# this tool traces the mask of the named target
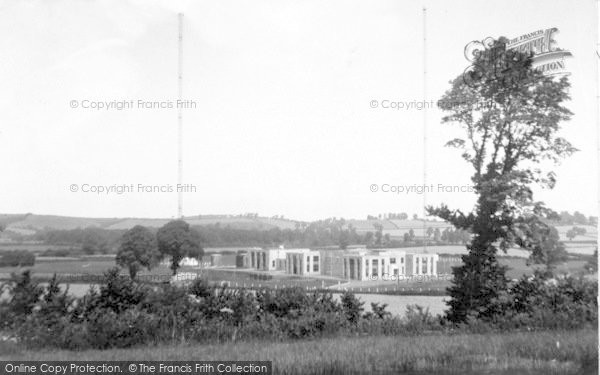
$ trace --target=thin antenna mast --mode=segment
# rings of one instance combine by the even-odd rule
[[[183,213],[183,194],[182,190],[183,176],[183,166],[182,137],[183,128],[182,117],[182,84],[183,68],[182,64],[183,50],[183,13],[179,13],[178,16],[178,107],[178,180],[178,211],[177,217],[182,219]]]
[[[427,44],[426,21],[426,8],[423,6],[423,100],[425,105],[423,107],[423,186],[423,242],[424,252],[427,253],[426,215],[427,195],[427,159],[428,155],[427,150],[427,77]]]

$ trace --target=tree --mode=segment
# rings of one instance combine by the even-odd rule
[[[588,224],[588,220],[587,220],[586,216],[581,213],[577,211],[575,211],[573,215],[573,219],[575,224],[579,224],[584,225]]]
[[[593,256],[587,263],[584,267],[586,271],[590,273],[594,273],[598,272],[598,249],[596,246]]]
[[[555,227],[549,226],[551,227],[543,227],[533,233],[534,236],[539,236],[533,241],[536,243],[531,254],[530,253],[529,263],[537,264],[541,264],[545,266],[545,275],[549,277],[553,275],[553,272],[556,265],[567,260],[567,253],[563,244],[559,239],[559,234]]]
[[[436,242],[440,242],[441,238],[441,233],[439,228],[435,228],[434,233],[434,241]]]
[[[374,241],[374,236],[373,232],[370,232],[370,231],[365,234],[365,245],[369,246],[373,245]]]
[[[382,241],[383,235],[382,230],[383,232],[383,225],[380,223],[378,222],[374,224],[373,225],[376,230],[375,235],[375,245],[380,246],[382,245]]]
[[[171,256],[171,263],[170,268],[175,276],[181,260],[185,257],[190,257],[199,258],[203,256],[204,252],[200,245],[200,240],[198,234],[190,228],[189,224],[182,220],[174,220],[166,224],[158,230],[156,238],[157,238],[158,249],[162,257]]]
[[[343,230],[340,232],[339,243],[339,248],[344,250],[347,249],[347,248],[349,244],[349,231]]]
[[[384,243],[387,245],[389,245],[391,242],[391,237],[389,233],[386,233],[383,238]]]
[[[145,268],[149,270],[157,264],[160,258],[160,254],[157,247],[155,235],[147,228],[138,224],[123,234],[119,248],[116,257],[116,264],[122,267],[128,268],[131,279],[133,280],[141,269]]]
[[[575,226],[572,229],[568,230],[566,234],[567,238],[571,241],[578,235],[585,235],[586,233],[586,229]]]
[[[445,228],[442,232],[441,236],[441,240],[444,242],[446,242],[450,243],[450,232],[448,228]]]
[[[544,161],[557,162],[576,151],[568,141],[556,135],[561,121],[568,120],[572,114],[562,103],[569,98],[567,91],[570,85],[566,77],[554,78],[532,68],[530,55],[504,48],[508,39],[500,37],[499,41],[484,42],[472,57],[473,65],[471,70],[453,80],[451,88],[444,94],[442,101],[454,104],[442,107],[450,113],[441,119],[445,123],[459,124],[465,131],[465,137],[451,140],[446,145],[462,150],[462,156],[473,169],[472,181],[477,198],[476,206],[468,213],[449,209],[445,204],[437,208],[428,207],[428,213],[448,221],[458,229],[467,231],[472,235],[467,245],[468,253],[462,256],[463,266],[453,268],[453,285],[448,289],[451,297],[447,318],[454,322],[466,321],[469,316],[489,320],[497,313],[490,302],[507,288],[506,267],[499,264],[497,257],[498,250],[505,251],[514,244],[533,252],[540,244],[542,236],[533,235],[536,231],[547,227],[541,219],[547,216],[549,211],[542,203],[533,200],[531,185],[538,184],[551,189],[555,184],[554,172],[544,174],[537,166]]]
[[[82,246],[82,251],[86,254],[90,255],[95,253],[106,254],[108,251],[108,245],[107,241],[98,234],[94,232],[85,232],[83,241]]]

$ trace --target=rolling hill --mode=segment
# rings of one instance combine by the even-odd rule
[[[12,233],[23,235],[30,235],[46,229],[65,230],[80,228],[93,227],[111,230],[126,230],[138,225],[157,228],[162,226],[172,219],[168,218],[101,218],[73,217],[53,215],[19,214],[0,214],[0,225],[4,225],[6,229],[0,240],[8,240]],[[218,224],[224,227],[228,226],[235,229],[258,230],[268,230],[276,228],[293,230],[302,222],[289,219],[278,218],[238,216],[230,215],[200,215],[187,217],[183,219],[193,226],[202,226]],[[416,237],[424,237],[426,228],[430,227],[439,229],[452,228],[448,223],[440,221],[381,219],[364,220],[348,219],[343,227],[347,229],[351,226],[360,234],[368,232],[375,232],[377,226],[381,225],[383,234],[389,234],[392,239],[402,239],[403,235],[412,229]],[[592,254],[596,246],[598,232],[596,227],[588,225],[578,225],[586,230],[585,235],[579,235],[570,241],[565,234],[574,225],[556,225],[557,230],[569,253]]]

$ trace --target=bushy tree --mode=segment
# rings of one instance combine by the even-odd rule
[[[591,259],[589,259],[584,268],[587,272],[592,273],[597,273],[598,271],[598,249],[596,246],[596,248]]]
[[[570,85],[566,77],[554,78],[533,69],[531,65],[531,55],[505,49],[506,38],[483,44],[473,56],[473,69],[451,81],[452,86],[441,99],[454,105],[443,107],[450,113],[442,118],[445,123],[459,124],[464,130],[466,136],[451,140],[446,145],[462,150],[462,156],[474,170],[472,180],[477,199],[474,209],[468,213],[450,209],[446,205],[436,208],[428,207],[428,212],[453,224],[456,228],[468,231],[472,236],[467,246],[468,254],[462,256],[463,265],[453,269],[454,281],[449,290],[450,296],[448,318],[455,322],[465,321],[470,316],[477,318],[488,318],[495,313],[489,309],[491,300],[507,287],[506,268],[498,263],[497,250],[505,251],[514,244],[531,251],[538,249],[542,237],[533,234],[545,225],[542,220],[549,212],[541,202],[534,201],[530,185],[538,184],[551,189],[555,184],[554,172],[544,173],[537,165],[546,161],[557,162],[576,151],[569,142],[557,135],[560,123],[569,119],[572,114],[562,103],[569,99],[568,90]]]
[[[6,284],[2,284],[1,292],[6,292],[9,296],[8,300],[0,301],[0,324],[1,328],[12,328],[25,321],[26,317],[32,312],[34,307],[39,300],[45,289],[32,279],[30,270],[26,270],[19,275],[12,273],[10,279]]]
[[[202,258],[204,252],[200,244],[200,239],[197,233],[190,228],[189,224],[182,220],[175,220],[166,224],[158,230],[157,237],[158,249],[162,256],[171,256],[171,263],[170,268],[175,276],[180,265],[179,264],[184,257]]]
[[[357,324],[364,310],[364,302],[360,301],[352,292],[346,292],[342,294],[340,299],[343,311],[347,321],[351,324]]]
[[[0,267],[20,267],[33,266],[35,262],[35,255],[31,252],[19,250],[13,250],[11,251],[7,251],[2,253],[0,257]]]
[[[558,231],[553,226],[544,226],[531,233],[534,238],[535,245],[532,247],[532,251],[529,258],[529,263],[537,264],[541,264],[545,266],[543,274],[547,277],[553,276],[553,271],[557,264],[565,262],[567,259],[567,253],[564,244],[559,239]]]
[[[145,268],[149,270],[158,263],[160,256],[156,242],[155,236],[148,228],[138,225],[124,233],[120,245],[116,258],[116,263],[122,267],[128,268],[130,276],[134,280],[139,271]]]

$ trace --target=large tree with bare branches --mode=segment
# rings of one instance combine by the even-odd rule
[[[456,323],[472,317],[480,319],[492,318],[498,312],[492,311],[490,301],[507,288],[506,268],[498,263],[497,253],[516,245],[531,251],[532,259],[544,259],[545,245],[552,231],[543,219],[553,212],[534,200],[531,188],[535,183],[551,189],[555,183],[554,172],[545,173],[544,169],[576,151],[569,142],[557,135],[560,123],[569,119],[572,114],[562,103],[569,99],[568,90],[570,86],[567,78],[547,76],[532,68],[532,56],[505,49],[506,38],[481,44],[483,46],[472,55],[473,66],[451,82],[451,86],[441,100],[447,113],[442,122],[461,125],[465,136],[448,141],[447,145],[462,150],[462,156],[473,168],[472,182],[477,196],[477,203],[471,212],[450,209],[445,205],[436,208],[428,206],[428,212],[452,223],[456,228],[466,230],[472,234],[462,266],[453,269],[454,281],[449,290],[450,296],[448,318]]]

